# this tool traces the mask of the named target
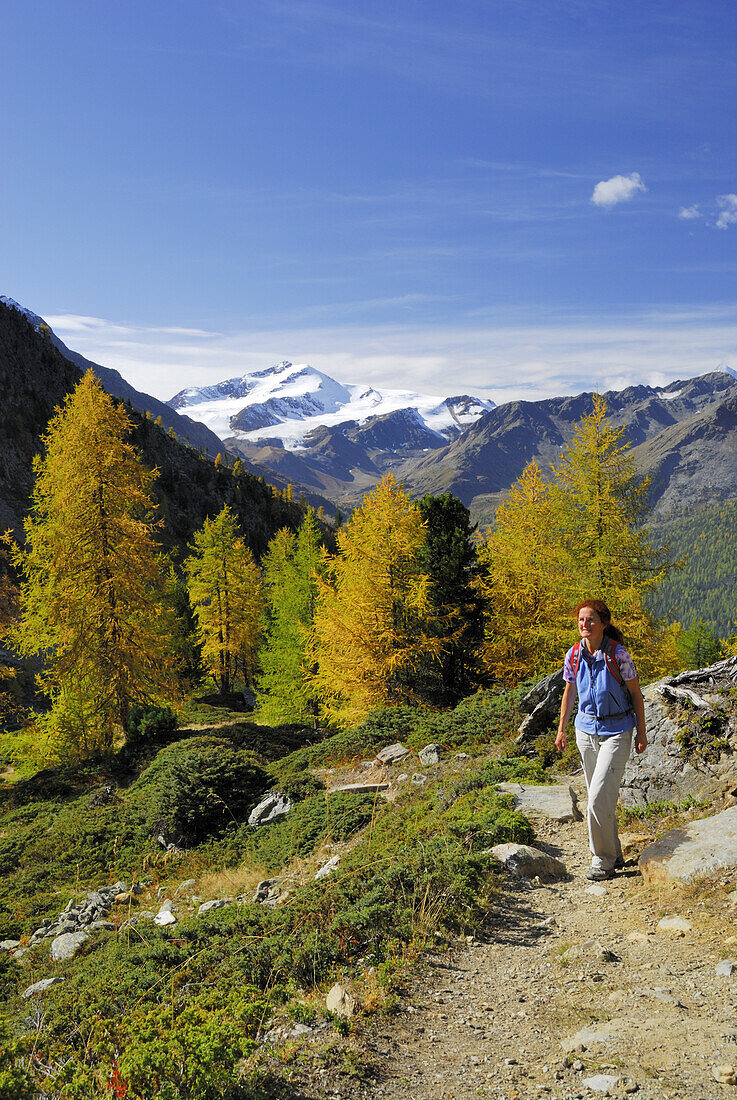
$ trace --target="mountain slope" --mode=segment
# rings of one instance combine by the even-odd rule
[[[177,412],[165,403],[132,387],[116,370],[100,365],[69,349],[53,331],[49,329],[51,342],[69,362],[73,364],[83,375],[90,368],[100,380],[108,393],[128,402],[140,412],[150,414],[154,419],[160,417],[165,428],[174,430],[178,437],[207,452],[214,456],[223,449],[219,438],[203,424]],[[38,331],[46,324],[41,317],[6,296],[0,296],[0,304],[20,312]]]
[[[0,530],[11,527],[20,537],[23,519],[29,507],[33,482],[32,459],[41,449],[40,439],[54,410],[82,377],[82,371],[61,353],[44,330],[38,331],[22,312],[0,303]],[[134,427],[132,442],[139,448],[146,463],[160,472],[154,489],[164,524],[161,537],[166,547],[183,552],[205,517],[215,515],[226,502],[235,510],[252,550],[259,556],[278,527],[298,525],[304,509],[279,498],[266,483],[247,473],[237,476],[225,465],[218,467],[206,456],[172,437],[152,420],[129,408]]]
[[[578,421],[592,409],[593,392],[535,402],[515,402],[500,406],[485,415],[450,445],[403,468],[401,474],[412,493],[452,491],[471,507],[477,519],[490,523],[496,505],[533,457],[545,471],[572,438]],[[651,507],[658,508],[660,497],[666,497],[665,508],[672,507],[678,484],[685,488],[686,478],[675,484],[669,498],[669,462],[675,471],[677,461],[666,458],[673,446],[683,447],[688,436],[688,449],[693,496],[705,493],[704,501],[737,494],[737,476],[728,473],[726,494],[716,495],[717,489],[698,467],[708,464],[709,450],[718,436],[727,457],[730,447],[737,449],[737,439],[728,405],[717,417],[718,409],[737,394],[737,381],[728,373],[719,371],[659,388],[640,386],[605,393],[610,421],[616,426],[623,426],[640,465],[659,469],[651,493]],[[730,468],[728,457],[721,466],[726,474]],[[663,435],[659,450],[653,443]],[[685,425],[694,423],[690,432]]]

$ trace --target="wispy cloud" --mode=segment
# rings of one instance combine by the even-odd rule
[[[717,228],[725,229],[730,225],[737,223],[737,194],[733,193],[718,196],[716,201],[720,211],[716,223]]]
[[[695,220],[703,217],[698,203],[690,206],[680,208],[678,212],[678,218],[685,220]]]
[[[595,205],[607,208],[632,199],[639,192],[645,192],[647,189],[639,173],[633,172],[630,176],[617,175],[607,180],[601,181],[595,185],[590,201]]]
[[[59,315],[46,318],[61,338],[92,360],[119,370],[135,387],[165,399],[186,386],[209,384],[288,358],[296,362],[307,362],[344,382],[364,382],[392,389],[411,388],[427,393],[474,392],[500,402],[643,384],[657,385],[714,370],[721,363],[736,364],[737,326],[733,304],[703,308],[676,307],[618,316],[573,316],[563,320],[520,315],[513,324],[498,315],[460,325],[442,327],[428,324],[301,326],[222,333],[178,329],[128,326],[98,318],[82,318]]]

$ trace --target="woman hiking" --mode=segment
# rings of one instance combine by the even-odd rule
[[[617,828],[616,809],[620,785],[629,754],[635,725],[635,752],[642,753],[647,746],[643,699],[634,662],[623,645],[623,634],[611,623],[611,613],[603,600],[587,599],[576,607],[577,622],[581,640],[566,653],[564,668],[565,685],[555,746],[562,752],[567,745],[566,730],[577,695],[579,708],[575,720],[576,742],[581,757],[588,793],[588,827],[592,864],[587,877],[594,881],[610,879],[624,865]]]

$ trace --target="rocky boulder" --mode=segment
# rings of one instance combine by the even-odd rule
[[[529,817],[541,817],[561,823],[571,822],[581,820],[582,816],[579,810],[575,793],[568,783],[560,783],[545,785],[526,785],[502,782],[498,784],[499,791],[513,795],[513,808],[518,809]]]
[[[567,872],[564,864],[541,850],[528,845],[512,843],[498,844],[490,849],[490,853],[504,865],[511,872],[525,878],[561,878],[566,876]]]
[[[668,832],[643,850],[639,860],[640,869],[646,882],[653,884],[685,885],[727,871],[737,869],[737,807],[733,807],[716,815]]]
[[[737,756],[730,751],[737,743],[737,726],[730,692],[737,680],[737,658],[733,657],[704,669],[689,671],[662,680],[644,689],[645,714],[649,745],[643,755],[632,753],[623,777],[621,797],[624,806],[643,806],[656,801],[680,801],[689,795],[695,798],[733,797],[737,792]]]
[[[520,708],[528,714],[519,727],[517,744],[529,743],[556,724],[558,719],[565,682],[563,678],[563,667],[537,683],[521,700]]]
[[[256,828],[267,824],[279,817],[287,814],[291,809],[291,801],[283,794],[276,791],[271,793],[261,800],[251,812],[248,819],[249,826]]]

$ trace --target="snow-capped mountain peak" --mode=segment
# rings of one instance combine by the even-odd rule
[[[268,368],[208,386],[180,391],[167,403],[174,409],[187,411],[188,415],[203,422],[222,439],[233,438],[250,443],[271,442],[292,450],[300,448],[309,432],[320,427],[332,427],[348,421],[364,424],[369,418],[411,409],[428,430],[447,440],[454,437],[485,413],[495,407],[493,402],[468,395],[446,397],[421,394],[412,391],[379,389],[367,384],[343,384],[307,364],[296,364],[285,360]]]

